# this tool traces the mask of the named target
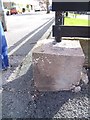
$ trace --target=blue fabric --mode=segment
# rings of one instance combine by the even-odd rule
[[[1,22],[0,23],[0,71],[2,69],[6,69],[9,65],[8,55],[7,50],[7,44],[4,32]]]

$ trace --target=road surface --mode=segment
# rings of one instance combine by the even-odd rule
[[[36,43],[44,34],[50,27],[53,24],[54,20],[54,13],[46,14],[46,12],[36,12],[32,13],[27,13],[16,15],[7,16],[7,20],[8,30],[5,34],[7,40],[8,46],[8,53],[9,57],[10,67],[8,70],[3,72],[2,76],[2,80],[3,84],[7,83],[8,82],[7,79],[10,75],[18,66],[19,65],[20,65],[22,61],[31,50]]]

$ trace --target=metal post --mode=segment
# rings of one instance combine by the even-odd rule
[[[49,0],[46,0],[46,2],[47,14],[50,13],[49,6]]]
[[[56,43],[57,42],[61,42],[61,30],[60,25],[63,25],[64,23],[64,17],[62,12],[58,11],[56,11],[55,14],[55,25],[58,25],[58,30],[60,34],[60,36],[55,36]]]

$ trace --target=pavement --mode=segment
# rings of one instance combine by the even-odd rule
[[[86,84],[81,82],[81,90],[77,92],[69,91],[47,92],[41,92],[37,91],[34,85],[33,77],[32,64],[32,51],[30,51],[26,57],[27,58],[24,58],[22,62],[11,75],[11,76],[8,77],[8,81],[7,83],[3,85],[2,94],[2,117],[5,118],[46,118],[69,118],[81,118],[87,119],[89,120],[90,116],[89,112],[89,98],[90,92],[89,85],[90,83]],[[48,38],[51,37],[51,28],[50,28],[41,39],[42,41],[44,38]],[[86,75],[86,72],[85,73]]]

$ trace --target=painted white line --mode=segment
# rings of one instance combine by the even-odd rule
[[[14,80],[19,77],[23,75],[27,72],[30,67],[32,63],[32,51],[34,47],[32,49],[26,56],[22,61],[22,63],[24,63],[22,67],[20,69],[20,65],[17,67],[9,77],[6,83]],[[52,28],[52,24],[40,39],[39,41],[44,39],[48,39],[46,38],[48,37],[50,32],[51,32]],[[18,76],[17,77],[17,75],[18,75]]]
[[[23,45],[32,37],[37,33],[43,28],[50,22],[52,21],[52,19],[44,25],[31,35],[20,44],[18,46],[8,53],[9,57],[11,55]]]
[[[28,70],[30,67],[32,63],[32,52],[34,48],[36,45],[36,43],[30,52],[29,52],[23,60],[23,64],[24,63],[21,68],[21,70],[19,74],[19,76],[21,76],[25,74]],[[44,34],[37,42],[42,41],[43,41],[48,38],[49,35],[52,30],[52,24]]]

